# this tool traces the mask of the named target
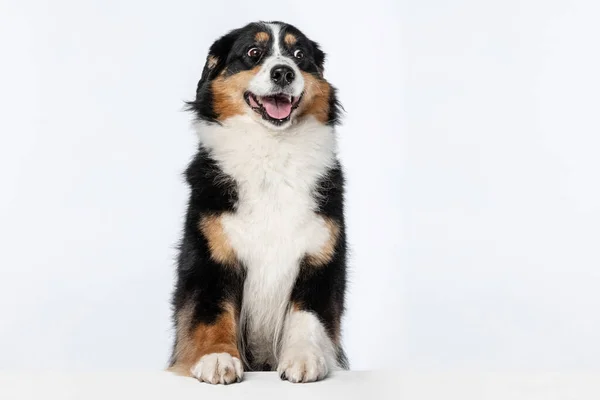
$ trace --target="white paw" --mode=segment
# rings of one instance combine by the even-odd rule
[[[192,375],[201,381],[213,384],[228,384],[241,381],[243,374],[243,369],[241,361],[227,353],[212,353],[204,356],[191,368]]]
[[[327,364],[324,352],[320,349],[314,346],[308,345],[301,345],[285,349],[280,360],[277,370],[281,378],[295,383],[304,382],[312,382],[325,378],[328,372]]]

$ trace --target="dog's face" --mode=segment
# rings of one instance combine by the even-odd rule
[[[324,124],[334,125],[337,121],[339,112],[339,104],[336,98],[335,90],[323,77],[325,55],[317,43],[309,39],[295,27],[281,22],[256,22],[232,31],[215,41],[211,47],[197,89],[195,101],[189,103],[190,107],[196,114],[198,118],[209,123],[220,123],[238,115],[247,115],[273,130],[284,130],[298,120],[311,117]]]

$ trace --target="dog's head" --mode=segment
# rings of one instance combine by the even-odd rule
[[[202,74],[197,88],[195,101],[189,103],[190,109],[194,111],[198,119],[211,123],[221,123],[234,116],[247,115],[273,130],[283,130],[303,118],[314,118],[323,124],[334,125],[338,120],[340,106],[336,98],[335,90],[323,77],[325,55],[317,43],[308,38],[294,26],[280,22],[256,22],[231,31],[214,42],[210,48]]]

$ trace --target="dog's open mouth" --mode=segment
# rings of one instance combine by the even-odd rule
[[[302,96],[294,97],[283,93],[266,96],[258,96],[250,92],[246,92],[244,96],[247,103],[251,108],[265,119],[277,125],[282,124],[289,120],[292,113],[298,106]]]

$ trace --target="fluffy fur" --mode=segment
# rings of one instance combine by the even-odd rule
[[[323,77],[325,55],[317,44],[291,25],[280,22],[257,22],[230,32],[217,40],[210,48],[194,101],[188,104],[196,117],[195,127],[199,140],[198,152],[185,173],[191,191],[178,262],[178,277],[173,299],[176,336],[169,369],[211,383],[232,383],[242,379],[244,371],[277,370],[282,378],[295,382],[308,382],[324,378],[331,370],[349,367],[340,339],[346,282],[346,246],[343,201],[344,177],[336,153],[335,126],[338,122],[339,106],[335,90]],[[276,67],[288,72],[284,81],[276,73]]]

